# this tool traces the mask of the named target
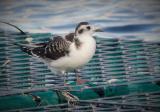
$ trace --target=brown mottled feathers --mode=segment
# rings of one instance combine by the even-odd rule
[[[66,34],[65,39],[68,41],[73,42],[74,40],[75,33],[71,33],[67,35]]]
[[[81,41],[80,43],[79,39],[75,38],[75,33],[71,33],[65,36],[65,38],[66,40],[71,42],[75,42],[76,48],[78,49],[81,45]]]
[[[53,40],[48,41],[50,42],[44,43],[43,44],[41,43],[39,47],[38,45],[40,44],[35,44],[38,46],[36,47],[30,47],[24,46],[20,46],[22,50],[30,55],[35,56],[40,58],[49,59],[55,60],[69,54],[69,50],[70,42],[66,41],[66,40],[59,36],[55,37],[54,36]]]

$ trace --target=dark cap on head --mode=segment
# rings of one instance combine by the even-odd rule
[[[76,32],[78,28],[82,25],[88,25],[90,23],[86,22],[80,22],[77,26],[75,30],[75,32]]]

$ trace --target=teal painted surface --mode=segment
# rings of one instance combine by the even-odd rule
[[[84,67],[82,69],[83,78],[90,80],[84,84],[80,86],[76,86],[75,80],[68,79],[67,83],[73,86],[72,90],[82,90],[78,92],[75,91],[70,93],[76,96],[81,100],[90,100],[105,97],[110,97],[124,95],[129,95],[135,93],[144,93],[160,91],[160,86],[158,85],[160,61],[159,56],[160,57],[158,44],[153,44],[149,45],[140,40],[130,41],[127,40],[121,41],[117,39],[112,39],[97,38],[97,49],[96,54],[90,62]],[[44,87],[48,88],[50,83],[54,77],[46,79],[46,76],[53,76],[54,74],[50,72],[46,66],[40,62],[37,61],[24,53],[21,52],[17,47],[9,45],[6,37],[0,37],[0,64],[2,65],[7,59],[11,59],[11,62],[6,65],[8,66],[1,66],[0,83],[0,88],[11,87],[7,89],[10,89],[11,95],[7,96],[0,96],[0,110],[20,109],[40,106],[49,105],[53,105],[65,103],[67,102],[64,96],[59,92],[52,90],[47,90],[44,92],[31,92],[32,95],[35,95],[41,98],[41,102],[36,103],[31,95],[19,93],[16,95],[12,95],[12,91],[17,89],[17,88],[22,90],[26,89],[30,90],[30,88],[39,88]],[[52,38],[51,34],[48,33],[44,34],[31,34],[33,38],[33,42],[43,42],[47,41]],[[25,43],[23,38],[15,36],[14,38],[23,43]],[[112,79],[116,80],[110,83],[108,83]],[[150,46],[146,50],[145,46]],[[101,87],[97,88],[96,87],[101,85]],[[149,55],[145,53],[151,54]],[[50,85],[51,87],[54,85]],[[47,84],[44,83],[47,82]]]
[[[36,103],[31,95],[24,94],[22,95],[15,95],[3,97],[0,97],[0,110],[5,110],[16,109],[20,109],[30,107],[35,107],[44,105],[48,105],[55,104],[53,105],[57,104],[62,103],[64,102],[59,102],[59,99],[56,92],[48,91],[44,92],[40,92],[32,93],[33,94],[40,97],[41,98],[41,102],[38,104]]]
[[[20,109],[31,107],[43,106],[48,105],[53,105],[65,103],[67,102],[63,95],[61,94],[57,95],[57,92],[53,91],[48,91],[44,92],[35,92],[31,94],[33,94],[40,97],[41,99],[41,101],[38,106],[37,103],[32,99],[34,98],[30,96],[32,95],[25,95],[27,94],[21,95],[15,95],[3,97],[0,97],[0,110]],[[81,100],[87,100],[96,99],[98,98],[115,96],[126,95],[137,93],[153,92],[160,91],[160,86],[158,86],[154,84],[148,83],[150,84],[143,84],[127,86],[119,86],[111,87],[107,86],[103,88],[101,92],[104,92],[104,96],[100,96],[97,92],[94,91],[94,89],[86,89],[80,92],[72,92],[70,93],[76,96]]]

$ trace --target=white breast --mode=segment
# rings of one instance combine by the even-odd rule
[[[82,66],[88,63],[95,53],[96,47],[96,42],[94,38],[90,36],[87,35],[87,36],[82,37],[80,41],[81,41],[82,44],[81,45],[78,49],[76,48],[75,43],[72,43],[70,47],[70,51],[69,56],[66,56],[59,59],[50,63],[50,67],[54,67],[55,68],[63,71],[70,70],[81,67]]]

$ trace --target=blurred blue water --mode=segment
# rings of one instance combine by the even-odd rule
[[[0,1],[0,20],[6,21],[17,25],[26,31],[35,33],[40,32],[40,33],[47,32],[54,33],[52,34],[58,33],[62,33],[73,32],[75,27],[79,22],[83,21],[87,21],[95,25],[104,29],[105,33],[103,33],[103,36],[116,37],[120,36],[123,37],[135,37],[146,38],[149,40],[159,40],[160,34],[160,0],[99,0],[101,1],[95,0],[65,0],[56,1],[48,0],[43,0],[35,1],[37,0],[28,1],[10,0],[8,1]]]

